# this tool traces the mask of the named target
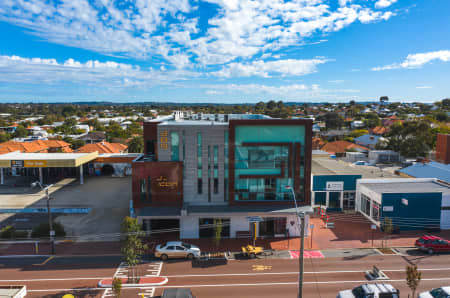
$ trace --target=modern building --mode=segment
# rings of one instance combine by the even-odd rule
[[[390,178],[397,178],[398,176],[392,173],[373,166],[356,165],[348,163],[344,161],[328,158],[313,155],[312,163],[311,204],[314,207],[324,207],[330,211],[347,211],[355,210],[355,202],[358,179],[367,178],[377,179]]]
[[[214,224],[220,221],[223,226],[222,237],[239,237],[239,235],[252,233],[252,225],[247,221],[247,216],[259,216],[264,220],[257,225],[256,234],[261,237],[294,236],[299,234],[294,202],[293,192],[302,210],[310,210],[310,197],[312,121],[304,119],[287,120],[271,119],[261,115],[235,115],[232,120],[227,115],[214,117],[210,120],[185,120],[177,116],[163,121],[144,122],[144,136],[145,154],[134,161],[132,166],[133,176],[132,188],[133,198],[133,210],[148,232],[163,229],[179,229],[179,238],[208,238],[214,235]]]
[[[448,184],[440,183],[437,179],[429,178],[403,178],[401,179],[361,179],[357,181],[356,202],[356,210],[361,213],[376,225],[380,226],[385,222],[385,218],[390,218],[394,227],[403,230],[425,229],[430,228],[450,229],[450,188]]]
[[[450,134],[438,134],[437,137],[436,147],[436,151],[435,156],[437,161],[446,164],[450,164]]]

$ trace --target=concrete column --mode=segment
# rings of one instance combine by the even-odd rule
[[[327,190],[326,195],[326,203],[325,204],[327,209],[329,206],[329,193]]]
[[[370,208],[369,213],[371,219],[373,215],[372,213],[373,203],[372,199],[371,198],[370,201]]]
[[[344,196],[343,197],[344,192],[342,191],[341,190],[340,197],[340,207],[342,211],[343,209],[343,204],[344,206],[343,202]]]
[[[41,167],[39,167],[39,180],[42,186],[43,182],[43,171]]]
[[[83,165],[80,165],[80,183],[81,185],[84,184],[83,169]]]
[[[313,190],[311,193],[311,206],[314,206],[315,204],[315,193]]]
[[[0,168],[0,184],[3,185],[4,183],[4,169],[2,168]]]

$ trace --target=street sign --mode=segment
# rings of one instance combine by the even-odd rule
[[[310,228],[311,230],[314,229],[314,224],[310,224]]]
[[[374,224],[372,224],[371,227],[372,230],[376,230],[377,228],[378,227]]]
[[[50,231],[50,236],[55,236],[55,231],[53,230]]]
[[[246,219],[247,219],[249,223],[260,222],[264,221],[263,220],[260,216],[247,216]]]
[[[408,206],[408,200],[404,198],[402,198],[401,201],[402,204],[406,206]]]
[[[394,210],[394,206],[383,206],[383,211],[386,212],[393,212]]]

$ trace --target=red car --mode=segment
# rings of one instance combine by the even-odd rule
[[[425,235],[427,236],[423,236],[417,240],[416,239],[415,245],[419,250],[425,251],[429,254],[433,254],[435,252],[443,252],[447,251],[450,252],[450,241],[443,239],[443,238],[431,235]]]

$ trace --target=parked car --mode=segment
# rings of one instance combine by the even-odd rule
[[[155,257],[161,258],[164,261],[170,258],[185,258],[192,259],[200,257],[201,253],[199,248],[197,246],[179,241],[173,241],[158,245],[157,245],[155,249]]]
[[[425,251],[429,254],[433,254],[435,252],[446,252],[446,251],[450,252],[450,243],[449,241],[437,236],[430,235],[426,235],[416,240],[415,245],[419,250]]]
[[[195,298],[189,288],[173,288],[169,289],[165,289],[161,297],[162,298]]]
[[[450,286],[446,286],[444,287],[436,288],[429,291],[425,292],[419,294],[419,298],[449,298],[450,296]]]
[[[381,283],[375,283],[371,284],[364,284],[354,288],[355,289],[340,291],[336,298],[400,298],[400,291],[394,288],[391,284]]]

